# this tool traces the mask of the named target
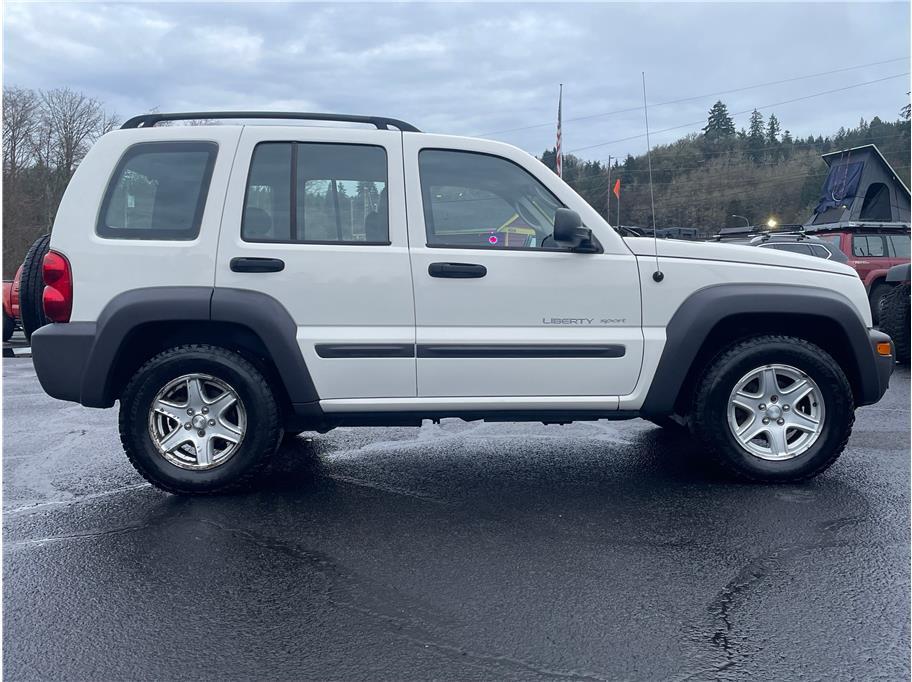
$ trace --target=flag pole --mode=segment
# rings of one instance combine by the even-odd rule
[[[558,176],[562,178],[562,120],[562,84],[561,82],[559,93],[559,101],[557,127],[556,146],[556,168]]]
[[[617,199],[617,220],[616,227],[620,228],[620,197],[618,192]]]

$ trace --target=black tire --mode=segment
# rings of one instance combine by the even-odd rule
[[[892,289],[891,285],[881,281],[874,284],[871,288],[869,295],[870,307],[874,324],[879,324],[880,318],[881,303],[883,299]]]
[[[723,469],[741,479],[759,482],[793,482],[809,479],[819,474],[835,462],[845,447],[854,423],[854,404],[850,384],[836,361],[820,347],[799,338],[769,335],[738,342],[716,356],[703,373],[696,387],[690,423],[693,432]],[[825,413],[822,432],[808,450],[790,459],[769,461],[752,454],[739,443],[729,427],[727,409],[730,395],[739,380],[753,369],[776,363],[789,365],[807,374],[818,385],[824,401]]]
[[[32,333],[49,322],[44,313],[42,300],[44,288],[43,273],[43,259],[49,249],[50,235],[44,235],[35,241],[29,249],[22,264],[22,269],[19,294],[20,300],[20,317],[22,328],[27,340],[31,337]]]
[[[15,329],[15,323],[14,319],[7,314],[5,310],[3,312],[3,342],[9,341],[13,334]]]
[[[142,476],[154,486],[173,494],[208,494],[240,489],[250,484],[277,449],[283,435],[279,407],[265,377],[254,365],[238,354],[219,347],[207,345],[185,345],[162,352],[145,363],[130,380],[120,399],[119,424],[122,444],[131,463]],[[208,374],[226,383],[236,391],[246,409],[247,427],[239,448],[230,458],[212,469],[202,470],[184,470],[164,458],[153,442],[148,421],[151,404],[160,389],[170,381],[188,373]]]
[[[907,282],[896,286],[883,298],[881,307],[880,328],[890,336],[894,344],[896,361],[905,364],[910,362],[910,283]]]

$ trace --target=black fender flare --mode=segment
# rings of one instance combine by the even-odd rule
[[[909,263],[895,265],[889,269],[886,276],[885,281],[889,283],[901,283],[910,281],[910,270],[912,267]]]
[[[666,341],[652,382],[640,411],[645,416],[662,416],[674,413],[679,394],[704,343],[716,326],[727,318],[745,314],[793,314],[830,320],[839,326],[848,341],[856,367],[847,369],[846,373],[854,372],[860,389],[855,397],[857,406],[878,401],[886,387],[872,348],[873,339],[859,314],[847,298],[836,292],[818,287],[777,284],[717,284],[698,290],[685,299],[673,315],[666,327]]]
[[[319,398],[296,339],[297,325],[283,305],[274,298],[261,292],[229,288],[193,287],[152,287],[124,292],[113,298],[105,307],[96,322],[51,326],[46,334],[51,335],[56,329],[63,333],[80,331],[92,336],[91,343],[81,343],[85,356],[77,400],[88,407],[110,407],[116,398],[111,381],[111,370],[129,349],[122,346],[128,335],[142,325],[154,323],[205,321],[232,323],[245,327],[258,337],[266,349],[293,404],[318,404]]]

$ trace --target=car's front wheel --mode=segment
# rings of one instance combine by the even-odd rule
[[[853,396],[848,380],[836,361],[821,348],[803,339],[770,335],[742,341],[722,352],[710,363],[697,385],[691,422],[694,433],[723,467],[741,478],[767,482],[788,482],[811,478],[829,467],[845,448],[854,420]]]
[[[265,378],[254,365],[238,354],[219,347],[204,345],[188,345],[167,350],[149,360],[137,371],[122,394],[119,423],[122,443],[130,461],[140,474],[155,486],[172,493],[187,494],[213,493],[240,487],[252,480],[277,448],[282,436],[278,406]]]

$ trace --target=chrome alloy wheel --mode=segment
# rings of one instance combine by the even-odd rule
[[[148,428],[153,442],[161,455],[170,463],[180,468],[194,470],[208,470],[224,464],[240,448],[246,429],[246,414],[243,404],[235,390],[222,380],[206,374],[187,374],[170,381],[157,393],[149,411]]]
[[[791,366],[780,364],[770,364],[751,370],[736,383],[730,395],[727,414],[729,428],[742,447],[755,456],[765,460],[784,460],[793,458],[808,450],[821,435],[825,417],[825,404],[819,387],[807,374]]]

